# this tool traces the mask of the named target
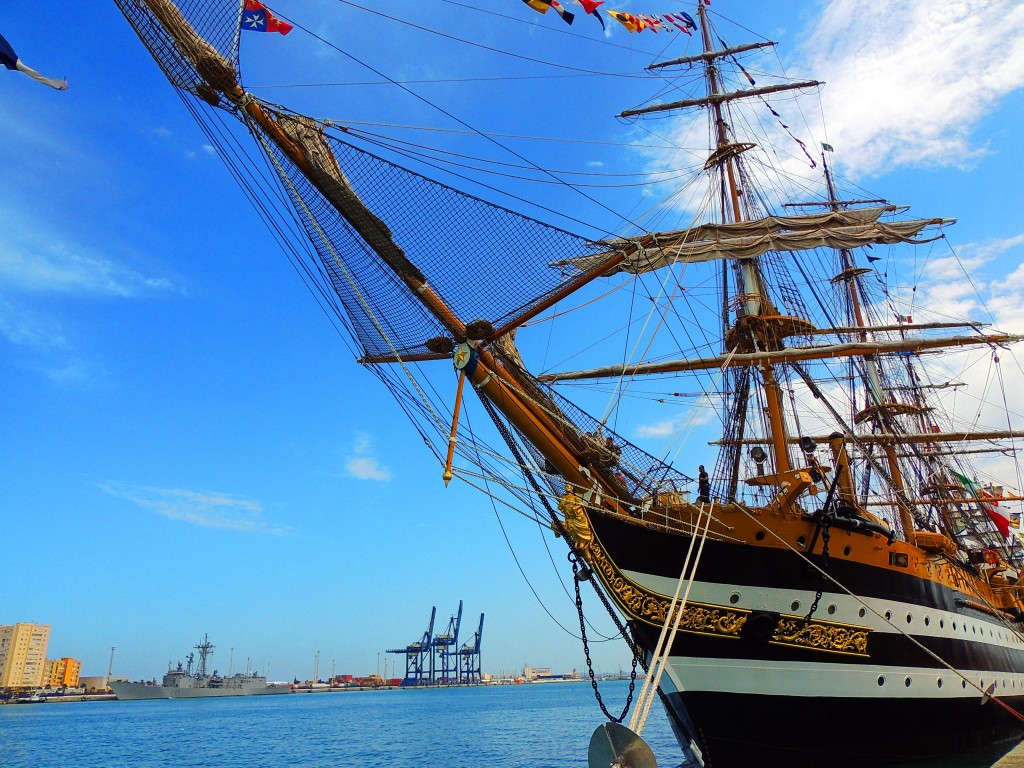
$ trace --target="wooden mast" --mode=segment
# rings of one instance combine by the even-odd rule
[[[884,443],[882,447],[893,486],[892,490],[906,539],[910,544],[915,544],[915,526],[911,507],[908,501],[895,443]],[[843,280],[851,307],[853,324],[860,329],[858,333],[861,343],[868,344],[867,324],[862,310],[859,286],[856,281],[854,270],[856,266],[853,255],[847,248],[839,248],[842,265],[842,274],[847,275]],[[878,407],[884,406],[885,402],[879,367],[875,355],[867,354],[862,357],[865,369],[868,400]],[[830,170],[824,152],[821,154],[831,210],[836,211],[840,209]],[[878,422],[883,433],[893,433],[888,418],[880,418]]]
[[[705,55],[709,94],[706,102],[713,112],[716,138],[716,154],[722,157],[721,163],[726,172],[734,222],[743,221],[734,166],[736,157],[724,151],[729,144],[726,125],[722,113],[724,99],[720,98],[717,68],[710,56],[714,52],[704,3],[698,3],[698,12]],[[778,384],[775,380],[773,366],[767,363],[761,367],[762,378],[774,455],[776,475],[781,475],[791,469]],[[747,311],[753,314],[760,314],[767,297],[754,259],[740,265],[745,293],[753,294],[757,297],[747,304]]]

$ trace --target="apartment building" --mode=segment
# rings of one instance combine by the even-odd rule
[[[13,625],[0,625],[0,688],[30,688],[43,687],[46,682],[45,676],[47,672],[46,654],[51,628],[48,624],[18,623]]]
[[[65,657],[57,660],[47,660],[46,665],[47,667],[43,683],[53,689],[64,688],[74,688],[79,686],[81,660]]]

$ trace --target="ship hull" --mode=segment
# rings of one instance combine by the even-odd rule
[[[791,551],[707,540],[690,596],[685,628],[676,635],[663,685],[671,723],[683,748],[693,739],[712,768],[759,765],[816,766],[882,766],[967,755],[984,761],[1024,738],[1024,724],[1002,705],[1024,710],[1024,638],[1008,622],[966,606],[965,594],[933,581],[836,557],[825,563],[826,570],[855,594],[840,592]],[[638,614],[674,593],[690,538],[602,516],[592,516],[597,545],[591,557],[611,596],[629,616],[636,643],[650,657],[658,641],[660,623]],[[823,591],[812,622],[803,624],[819,589]],[[981,692],[994,684],[997,700],[984,703]],[[855,547],[871,541],[860,535]]]
[[[291,689],[287,686],[266,685],[225,688],[176,687],[124,682],[112,682],[108,685],[120,701],[158,699],[178,699],[269,695],[290,693]]]

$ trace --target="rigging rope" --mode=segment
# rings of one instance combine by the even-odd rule
[[[715,504],[714,499],[710,504],[699,538],[699,544],[691,569],[690,564],[697,536],[691,536],[690,543],[679,578],[646,675],[629,727],[636,735],[641,735],[649,714],[655,691],[660,690],[660,682],[670,657],[673,644],[682,619],[691,589],[693,585],[712,517]],[[702,502],[694,531],[699,528],[706,511]],[[687,584],[685,592],[680,602],[679,595],[685,580]]]

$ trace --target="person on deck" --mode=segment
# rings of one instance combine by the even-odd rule
[[[704,465],[699,465],[698,486],[698,492],[697,503],[710,503],[710,485],[708,473],[705,470]]]

